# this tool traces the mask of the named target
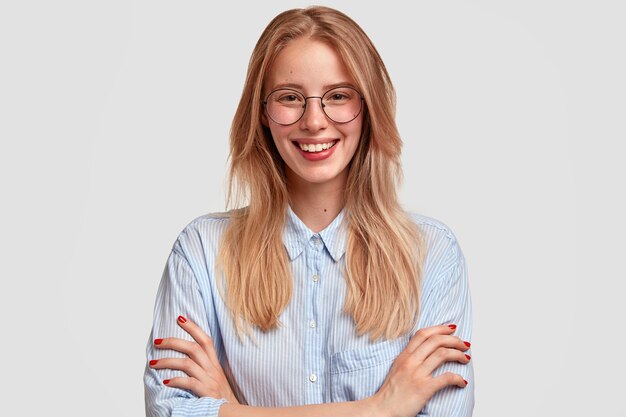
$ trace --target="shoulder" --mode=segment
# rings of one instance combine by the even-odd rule
[[[231,211],[225,212],[220,212],[204,214],[193,219],[184,227],[179,237],[195,233],[200,233],[203,231],[216,231],[225,228],[231,220],[234,211]]]
[[[463,255],[456,237],[451,228],[446,224],[441,221],[421,214],[411,213],[407,213],[417,226],[420,232],[424,243],[425,257],[424,272],[426,276],[438,276],[445,275],[452,269],[457,267],[464,262]]]
[[[456,237],[450,227],[441,221],[421,214],[413,213],[407,213],[409,217],[417,226],[425,242],[430,245],[435,244],[448,245],[456,243]]]
[[[193,219],[184,227],[177,237],[172,249],[185,257],[205,255],[216,250],[223,234],[231,220],[234,210],[226,212],[220,212],[204,214]]]

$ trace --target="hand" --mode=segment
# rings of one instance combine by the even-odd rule
[[[394,417],[413,417],[420,412],[427,402],[436,392],[449,385],[455,385],[464,389],[468,383],[460,375],[448,372],[436,377],[432,376],[433,371],[446,362],[457,362],[465,364],[470,361],[470,357],[463,352],[469,349],[470,344],[452,335],[456,329],[456,325],[442,325],[421,329],[413,336],[406,347],[395,360],[384,383],[376,394],[368,399],[373,407],[381,412],[375,415],[386,415]]]
[[[150,367],[156,369],[175,369],[186,373],[189,377],[177,377],[163,381],[166,386],[190,390],[199,397],[225,398],[229,402],[239,404],[219,363],[212,339],[197,325],[179,315],[177,322],[196,342],[175,338],[155,339],[154,344],[156,349],[171,349],[186,354],[188,358],[167,358],[150,361]]]

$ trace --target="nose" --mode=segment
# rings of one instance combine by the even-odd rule
[[[302,129],[314,132],[327,127],[328,125],[328,120],[322,108],[322,102],[320,97],[308,97],[306,103],[305,111],[300,121],[300,125]]]

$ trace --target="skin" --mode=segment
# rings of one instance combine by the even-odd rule
[[[337,215],[343,206],[343,195],[348,175],[348,166],[355,152],[359,142],[363,123],[363,112],[355,119],[349,123],[339,124],[328,119],[322,110],[319,99],[308,99],[306,111],[302,118],[293,125],[283,126],[276,123],[264,115],[261,122],[270,129],[275,144],[286,165],[287,188],[289,192],[291,207],[301,220],[316,233],[323,230]],[[306,96],[321,96],[328,90],[330,85],[355,85],[354,81],[335,51],[327,44],[307,38],[301,38],[290,43],[278,55],[268,73],[263,89],[267,93],[286,83],[300,91]],[[293,142],[298,141],[305,143],[328,142],[338,140],[330,158],[320,161],[310,161],[304,158]]]
[[[463,388],[468,384],[461,376],[449,372],[433,378],[432,372],[446,362],[468,363],[471,358],[463,353],[469,349],[469,344],[454,336],[455,325],[443,325],[421,329],[411,339],[404,351],[396,358],[384,383],[375,395],[358,401],[278,408],[255,407],[239,405],[220,366],[211,338],[200,328],[188,320],[179,318],[178,323],[196,342],[173,338],[159,339],[154,348],[175,350],[188,355],[185,359],[170,358],[150,362],[150,366],[156,369],[177,369],[189,376],[169,379],[166,386],[187,389],[201,397],[225,398],[229,401],[220,408],[220,417],[239,416],[296,416],[301,417],[326,415],[352,417],[359,416],[406,417],[415,416],[435,393],[446,386],[453,385]],[[326,118],[317,99],[310,99],[304,116],[294,125],[281,126],[264,116],[261,122],[270,129],[277,148],[286,165],[287,183],[293,210],[310,229],[316,232],[324,229],[337,215],[343,207],[343,196],[348,174],[348,167],[357,147],[363,123],[362,112],[353,122],[338,124]],[[280,52],[268,74],[264,87],[267,93],[283,83],[293,84],[307,96],[320,96],[328,90],[328,85],[337,83],[354,84],[347,70],[334,50],[326,44],[305,37],[292,42]],[[332,156],[322,161],[309,161],[302,156],[292,141],[328,142],[338,140]]]

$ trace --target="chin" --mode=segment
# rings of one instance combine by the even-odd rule
[[[343,180],[342,171],[332,170],[333,171],[325,170],[322,172],[308,172],[304,171],[296,172],[292,172],[292,176],[293,175],[306,183],[319,185],[332,183]]]

